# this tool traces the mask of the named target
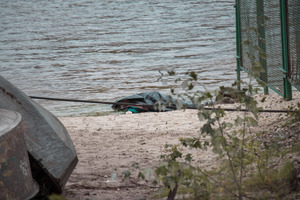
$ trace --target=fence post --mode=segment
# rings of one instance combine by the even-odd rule
[[[235,0],[235,4],[236,24],[236,62],[237,80],[237,89],[240,90],[241,90],[241,80],[240,75],[241,71],[240,66],[240,57],[241,59],[240,50],[240,27],[239,4],[239,0]]]
[[[291,100],[292,98],[292,88],[291,84],[288,80],[287,74],[289,70],[289,58],[288,39],[287,20],[287,0],[280,0],[280,9],[281,29],[282,47],[282,51],[283,69],[282,67],[283,74],[284,94],[285,101],[286,100]]]
[[[260,63],[262,64],[264,71],[265,72],[260,73],[260,79],[264,81],[266,83],[268,83],[268,72],[266,56],[266,44],[265,27],[265,23],[264,4],[264,0],[257,0],[256,3],[257,19],[258,37],[259,55],[258,53],[259,58],[258,58]],[[264,86],[264,94],[268,94],[269,93],[268,88],[268,86]]]

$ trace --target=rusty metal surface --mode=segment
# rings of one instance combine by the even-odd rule
[[[28,155],[21,125],[21,115],[18,113],[3,109],[0,109],[0,192],[0,200],[20,200],[29,199],[36,195],[38,191],[38,186],[33,180],[29,162],[29,158]]]
[[[33,176],[40,184],[44,184],[39,181],[43,175],[49,177],[54,191],[60,193],[62,190],[78,161],[77,155],[71,139],[66,129],[58,119],[48,111],[34,101],[4,78],[0,76],[0,107],[18,112],[21,114],[23,119],[21,123],[24,130],[24,135],[28,152],[37,163],[33,169]]]

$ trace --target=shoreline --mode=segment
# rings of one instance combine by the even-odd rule
[[[178,137],[191,137],[199,135],[201,126],[204,123],[199,121],[197,114],[197,110],[177,110],[179,111],[157,112],[151,112],[135,114],[126,114],[88,117],[58,117],[67,129],[72,139],[79,158],[79,162],[66,185],[64,194],[67,199],[78,200],[87,199],[91,200],[106,199],[122,199],[126,200],[141,199],[149,199],[156,189],[150,184],[140,180],[136,179],[138,171],[130,167],[135,163],[139,163],[140,169],[155,167],[159,161],[159,156],[165,152],[164,144],[178,144]],[[268,95],[256,95],[259,105],[265,109],[286,109],[291,105],[295,105],[300,102],[300,92],[295,92],[293,101],[286,101],[279,95],[275,93]],[[259,129],[267,131],[275,127],[274,124],[279,120],[284,120],[287,115],[283,113],[260,113]],[[209,150],[205,151],[191,151],[196,157],[198,164],[202,167],[209,168],[214,166],[217,161],[217,156]],[[127,170],[132,170],[132,175],[129,181],[122,182],[122,172]],[[233,121],[239,114],[239,112],[226,112],[226,120]],[[231,104],[226,104],[221,107],[235,107]],[[259,102],[264,97],[266,102]]]

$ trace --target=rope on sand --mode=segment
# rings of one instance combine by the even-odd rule
[[[35,96],[29,96],[30,98],[35,99],[45,100],[56,101],[76,102],[81,103],[91,103],[102,104],[117,105],[136,106],[141,106],[150,107],[150,108],[154,107],[153,105],[141,104],[130,103],[122,102],[109,102],[105,101],[87,100],[74,99],[58,98],[43,97]],[[218,108],[212,107],[204,107],[205,110],[210,110],[221,109],[225,111],[236,112],[247,112],[250,110],[244,109],[226,108],[216,107]],[[258,110],[258,112],[279,113],[290,113],[297,112],[294,110],[272,110],[268,109],[270,110]],[[199,109],[196,107],[188,107],[185,109]],[[167,107],[170,108],[176,109],[176,107]]]

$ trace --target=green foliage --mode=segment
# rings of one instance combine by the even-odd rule
[[[226,115],[224,110],[213,104],[215,94],[208,91],[192,91],[197,83],[198,78],[196,72],[187,72],[187,80],[180,79],[182,88],[187,91],[185,96],[194,102],[199,107],[198,117],[204,124],[200,129],[200,133],[198,137],[188,138],[179,138],[180,145],[166,145],[165,148],[168,149],[169,154],[161,156],[161,161],[155,171],[157,178],[157,183],[162,183],[164,189],[160,190],[165,196],[168,192],[168,200],[171,193],[188,193],[192,195],[192,199],[207,199],[211,198],[218,199],[242,199],[246,197],[251,197],[250,183],[255,179],[249,181],[247,177],[252,176],[259,180],[259,184],[264,184],[269,191],[274,192],[284,184],[279,184],[281,179],[285,185],[291,172],[289,165],[283,167],[279,172],[275,170],[288,151],[282,151],[281,146],[271,143],[266,143],[261,140],[260,133],[253,133],[251,128],[258,125],[260,107],[252,96],[259,91],[250,84],[245,84],[245,87],[240,90],[232,89],[221,87],[219,93],[228,95],[236,99],[238,103],[236,110],[246,109],[249,112],[240,112],[236,119],[230,123],[225,121]],[[205,150],[209,148],[213,150],[222,159],[222,163],[218,169],[211,171],[204,171],[193,164],[192,154],[188,154],[184,155],[179,149],[183,148]],[[261,62],[256,62],[254,57],[252,66],[257,76],[264,72],[263,67]],[[299,113],[293,111],[292,115],[295,121],[300,121]],[[211,102],[211,108],[207,109],[202,102]],[[265,55],[261,54],[259,58],[264,59]]]
[[[159,193],[168,196],[168,200],[175,199],[176,193],[188,193],[193,195],[188,199],[237,199],[241,200],[245,198],[253,199],[257,198],[257,190],[266,189],[266,194],[259,194],[261,199],[278,198],[282,197],[286,188],[291,178],[292,165],[288,161],[286,165],[280,166],[289,150],[284,149],[279,145],[273,142],[263,140],[261,136],[261,132],[253,133],[253,127],[258,125],[260,108],[255,100],[252,96],[260,90],[254,87],[251,82],[251,77],[249,83],[244,83],[240,81],[234,83],[232,87],[243,85],[245,86],[240,90],[229,88],[221,87],[218,92],[209,92],[204,86],[204,91],[198,91],[199,85],[197,72],[190,71],[185,74],[187,79],[181,77],[175,80],[175,84],[179,84],[186,93],[177,96],[193,101],[194,104],[198,106],[198,119],[204,123],[197,137],[189,138],[179,138],[179,145],[166,145],[165,147],[168,153],[161,156],[161,161],[155,170],[157,183],[161,183],[163,186]],[[265,49],[265,40],[261,37],[257,27],[248,27],[245,31],[244,45],[252,45],[252,52],[244,52],[250,61],[251,65],[250,75],[259,79],[265,78],[265,72],[267,55]],[[180,150],[184,148],[199,150],[203,150],[212,149],[219,157],[222,162],[218,169],[209,171],[205,171],[197,166],[197,163],[193,163],[193,159],[191,154],[183,154]],[[237,103],[236,110],[247,110],[247,112],[239,112],[235,120],[231,122],[226,122],[226,112],[214,104],[218,93],[230,98],[234,98],[234,102]],[[287,124],[295,123],[300,121],[300,102],[297,109],[291,106],[290,119]],[[258,44],[252,44],[252,34],[257,37]],[[263,87],[267,85],[258,79],[257,83]],[[171,71],[167,74],[171,76],[176,76],[175,71]],[[293,150],[300,151],[299,146],[293,145]],[[172,94],[176,94],[176,88],[171,88]],[[145,178],[143,173],[138,177]],[[209,109],[203,105],[210,105]],[[276,195],[269,195],[270,192]],[[265,15],[265,20],[269,20]]]
[[[47,198],[50,200],[66,200],[66,198],[60,195],[56,194],[52,194]]]
[[[253,145],[251,136],[248,134],[250,126],[257,126],[258,112],[257,102],[249,95],[245,92],[252,93],[253,89],[248,87],[243,89],[243,91],[233,90],[235,96],[241,104],[237,109],[241,109],[241,107],[245,107],[249,112],[244,112],[242,116],[238,116],[233,124],[222,120],[226,115],[224,110],[214,106],[210,109],[205,109],[203,105],[199,105],[198,119],[205,122],[201,128],[199,137],[189,138],[179,138],[180,144],[184,147],[204,150],[210,146],[220,157],[225,159],[226,165],[222,172],[232,177],[232,182],[229,194],[234,197],[241,199],[245,196],[242,185],[242,178],[244,175],[244,169],[246,165],[250,165],[253,161],[254,157],[249,150]],[[155,171],[159,181],[169,190],[168,198],[171,193],[177,192],[178,187],[188,189],[192,189],[195,199],[201,198],[208,198],[213,190],[210,190],[212,183],[209,176],[200,169],[191,165],[192,159],[191,154],[183,155],[178,149],[178,145],[167,145],[164,147],[169,149],[169,154],[161,156],[162,161]],[[191,99],[196,103],[206,101],[213,102],[213,94],[207,91],[197,95],[193,95]],[[185,87],[189,92],[193,87],[194,81],[197,81],[197,76],[195,72],[190,72],[186,74],[191,78],[184,82]],[[219,187],[225,183],[220,179],[212,178],[218,186],[219,191],[224,190],[225,186]],[[233,131],[229,131],[232,127],[236,127]],[[210,138],[204,140],[200,138]]]
[[[286,123],[290,124],[298,122],[300,122],[300,103],[296,103],[298,104],[294,107],[295,106],[290,106],[289,109],[291,112],[288,113],[288,114],[290,117],[288,122]]]
[[[245,187],[248,192],[251,193],[255,194],[259,191],[262,191],[261,197],[262,196],[266,199],[282,199],[282,197],[290,193],[289,185],[291,181],[292,177],[293,166],[291,162],[286,162],[280,169],[274,168],[270,168],[267,172],[262,174],[260,171],[255,171],[251,176],[245,183]]]
[[[184,193],[193,194],[192,198],[196,200],[201,199],[208,199],[210,195],[209,188],[211,184],[207,177],[201,173],[201,168],[195,168],[190,164],[192,160],[191,154],[184,155],[178,151],[178,145],[164,145],[169,154],[165,154],[161,156],[162,161],[156,169],[155,173],[159,182],[161,182],[165,188],[164,190],[161,190],[159,196],[166,195],[165,191],[166,188],[168,192],[168,199],[174,199],[170,197],[172,193],[174,198],[177,192]],[[184,160],[180,159],[184,157]]]
[[[208,146],[209,144],[209,142],[207,141],[203,144],[201,144],[200,138],[179,138],[179,140],[184,147],[189,147],[197,149],[200,149],[204,147],[202,146]]]
[[[175,75],[175,71],[168,71],[168,75],[170,76],[174,76]]]
[[[160,162],[154,170],[156,177],[152,184],[163,186],[158,190],[158,197],[165,197],[169,200],[175,199],[175,195],[184,194],[184,198],[197,200],[204,199],[237,199],[241,200],[245,198],[255,199],[257,190],[265,189],[267,194],[260,194],[262,198],[266,197],[266,199],[277,196],[281,198],[291,178],[292,165],[288,162],[284,167],[280,165],[286,156],[291,150],[283,150],[281,146],[273,142],[265,142],[261,136],[261,132],[253,133],[253,127],[258,126],[260,106],[252,96],[257,93],[260,89],[252,87],[251,82],[247,84],[239,82],[245,86],[240,90],[232,88],[220,87],[219,92],[200,91],[196,91],[198,78],[197,73],[192,71],[186,73],[187,77],[184,81],[182,77],[175,81],[181,83],[181,88],[187,92],[178,96],[190,99],[194,104],[198,106],[198,119],[204,123],[201,128],[198,136],[190,138],[179,138],[179,144],[173,145],[165,144],[165,150],[169,153],[161,155]],[[216,153],[221,161],[220,165],[217,169],[206,171],[198,167],[197,163],[193,163],[193,158],[190,153],[184,154],[183,152],[184,148],[197,150],[201,151],[209,149]],[[226,112],[218,106],[214,104],[215,96],[220,93],[234,98],[237,103],[236,110],[245,110],[248,112],[240,111],[234,120],[230,122],[226,121]],[[264,72],[262,60],[267,57],[261,51],[259,61],[249,55],[252,61],[252,66],[256,76]],[[295,123],[300,121],[300,102],[297,109],[291,107],[292,112],[289,113],[291,122]],[[138,177],[145,180],[150,180],[153,171],[147,169],[139,172]],[[172,76],[177,75],[173,70],[167,73]],[[139,165],[135,163],[132,167],[139,169]],[[172,94],[177,93],[173,87],[171,90]],[[204,106],[203,102],[211,107]],[[232,85],[237,86],[237,82]],[[299,146],[296,151],[300,151]],[[269,193],[276,194],[270,196]],[[295,146],[291,146],[295,150]]]
[[[131,176],[131,172],[128,170],[126,170],[122,172],[123,177],[123,181],[129,180],[130,176]]]

